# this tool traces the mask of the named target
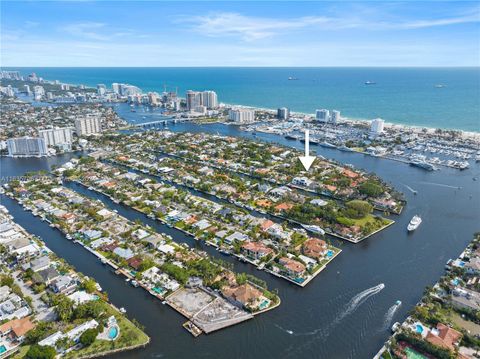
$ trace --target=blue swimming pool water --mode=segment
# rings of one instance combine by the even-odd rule
[[[118,333],[118,328],[115,326],[109,329],[108,337],[111,339],[115,339],[117,337]]]
[[[269,301],[268,300],[264,300],[259,306],[260,311],[261,310],[264,309],[269,305]]]
[[[421,325],[417,324],[416,327],[416,332],[421,334],[423,331],[423,327]]]
[[[327,253],[327,257],[330,258],[333,256],[333,251],[332,250],[328,250]]]
[[[0,354],[1,354],[7,351],[6,347],[4,346],[6,345],[1,345],[0,348]]]

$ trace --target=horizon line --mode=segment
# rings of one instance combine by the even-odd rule
[[[295,68],[299,69],[316,68],[388,68],[392,69],[399,68],[452,68],[450,69],[459,68],[476,68],[480,69],[480,65],[469,65],[447,66],[434,66],[436,65],[426,66],[421,65],[413,66],[350,66],[281,66],[40,66],[36,65],[26,66],[15,66],[9,65],[7,66],[0,66],[0,69],[13,68],[200,68],[269,68]]]

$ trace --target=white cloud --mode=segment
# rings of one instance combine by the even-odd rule
[[[105,29],[105,23],[89,22],[84,22],[82,23],[73,23],[68,25],[61,28],[61,30],[71,35],[81,38],[92,40],[97,40],[104,41],[110,38],[104,34],[95,30],[100,30]]]
[[[480,22],[480,15],[477,8],[468,14],[437,19],[397,21],[388,21],[380,20],[378,14],[373,18],[355,15],[337,16],[309,16],[286,19],[279,19],[264,17],[248,16],[237,13],[224,12],[214,13],[202,16],[186,17],[179,18],[177,22],[188,23],[193,31],[211,37],[235,36],[245,41],[252,41],[272,37],[290,31],[305,29],[330,30],[353,29],[376,30],[404,30],[443,26],[467,23]]]

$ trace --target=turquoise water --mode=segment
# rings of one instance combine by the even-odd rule
[[[108,337],[111,339],[115,339],[117,337],[118,333],[118,328],[115,326],[109,329]]]
[[[6,347],[4,346],[6,345],[1,345],[0,348],[0,354],[1,354],[7,351]]]
[[[292,111],[311,113],[317,108],[338,109],[345,117],[365,119],[381,117],[390,122],[431,127],[457,129],[480,132],[480,68],[475,68],[15,68],[25,74],[34,72],[47,79],[57,79],[63,82],[94,86],[100,82],[110,86],[112,82],[123,82],[137,85],[145,91],[163,91],[163,85],[167,84],[167,90],[173,90],[177,87],[182,97],[187,89],[199,90],[210,89],[218,91],[219,101],[226,103],[248,105],[269,108],[290,107]],[[365,81],[376,82],[376,85],[364,85]],[[299,80],[289,81],[287,77],[295,77]],[[446,85],[442,88],[435,88],[438,84]]]
[[[416,327],[416,332],[418,333],[422,333],[423,331],[423,327],[421,325],[417,324]]]

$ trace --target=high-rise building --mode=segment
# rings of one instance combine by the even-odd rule
[[[187,110],[191,111],[200,106],[204,106],[209,109],[213,109],[218,107],[218,100],[216,92],[212,91],[202,91],[204,92],[188,90],[186,94],[186,98]]]
[[[97,87],[97,94],[101,96],[105,95],[106,93],[106,85],[104,84],[98,84]]]
[[[80,118],[75,120],[75,127],[77,135],[80,136],[92,134],[99,133],[102,131],[101,124],[101,119],[96,117],[83,117],[85,118]]]
[[[209,109],[214,109],[218,107],[218,100],[217,95],[215,91],[204,91],[202,97],[202,101],[204,102],[200,105],[202,105]]]
[[[277,118],[280,120],[285,120],[289,119],[290,115],[290,112],[288,108],[284,107],[283,108],[279,108],[277,111]]]
[[[339,122],[341,117],[340,115],[340,111],[334,110],[333,109],[330,115],[330,121],[334,124],[338,123]]]
[[[375,134],[379,134],[383,132],[384,130],[384,120],[380,118],[378,118],[371,121],[371,132]]]
[[[120,94],[120,84],[116,83],[112,83],[112,89],[115,94]]]
[[[255,119],[255,112],[254,110],[239,108],[237,109],[231,109],[229,112],[229,120],[236,122],[242,123],[246,123],[253,122]]]
[[[31,92],[30,87],[27,83],[25,86],[24,84],[24,92],[28,95],[30,95]]]
[[[44,95],[45,97],[45,91],[43,87],[41,86],[34,86],[34,96],[35,100],[40,100]]]
[[[6,95],[6,96],[13,97],[15,93],[13,88],[9,85],[5,87],[0,87],[0,92]]]
[[[153,92],[149,92],[148,95],[148,103],[152,106],[157,106],[159,103],[159,97],[157,93]]]
[[[187,110],[191,111],[197,107],[202,105],[203,101],[202,100],[203,94],[200,92],[196,91],[188,90],[186,94],[186,100]]]
[[[4,70],[0,71],[0,79],[20,80],[21,80],[21,76],[19,72],[17,71],[7,71]]]
[[[330,113],[329,110],[323,109],[317,109],[316,112],[316,119],[321,122],[328,122],[330,117]]]
[[[72,144],[72,135],[73,129],[69,127],[64,128],[57,128],[51,129],[39,130],[39,137],[44,139],[47,146],[55,146],[68,144]]]
[[[7,147],[9,156],[13,156],[14,157],[18,156],[22,157],[41,156],[47,156],[47,148],[43,138],[30,137],[26,136],[24,137],[16,138],[12,138],[7,140]]]

